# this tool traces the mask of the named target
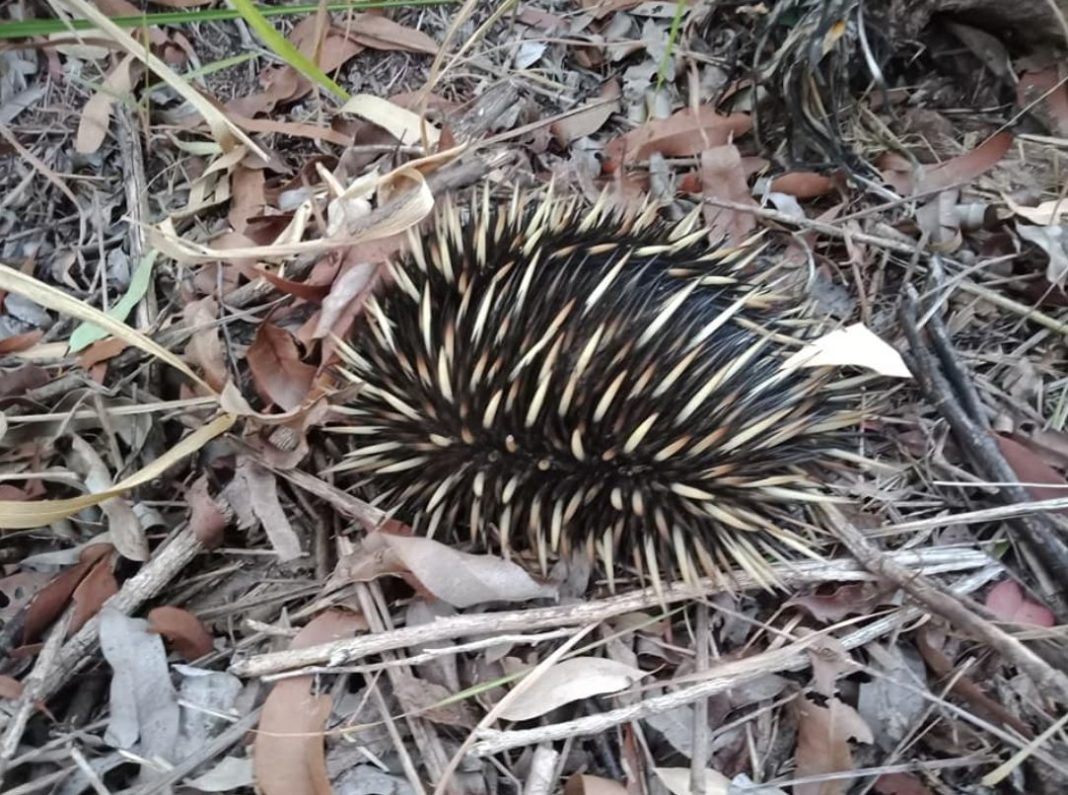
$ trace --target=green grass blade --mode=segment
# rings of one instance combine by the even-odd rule
[[[239,11],[247,23],[273,51],[295,69],[344,101],[350,99],[350,94],[327,75],[310,59],[274,28],[251,0],[228,0]]]
[[[242,18],[242,14],[233,8],[219,8],[198,10],[149,13],[142,15],[113,17],[112,21],[121,28],[127,29],[148,26],[180,25],[201,22],[226,21]],[[78,31],[91,31],[95,29],[92,23],[82,19],[72,20],[68,23],[58,19],[50,18],[0,22],[0,40],[22,39],[66,32],[72,29]],[[355,2],[339,2],[326,4],[329,12],[354,11],[398,7],[436,6],[453,4],[458,0],[359,0]],[[254,4],[254,8],[265,18],[305,15],[316,12],[319,6],[316,2],[281,6],[267,6]]]

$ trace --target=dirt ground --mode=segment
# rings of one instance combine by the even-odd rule
[[[836,793],[1060,793],[1068,789],[1068,590],[1068,231],[1063,153],[1068,146],[1068,25],[1057,1],[768,0],[762,3],[557,0],[396,2],[330,6],[174,0],[14,0],[0,11],[0,795],[234,792],[273,795]],[[650,583],[630,562],[554,554],[544,572],[533,549],[506,555],[455,526],[426,538],[427,516],[393,516],[391,503],[342,466],[367,421],[348,409],[359,385],[343,377],[350,338],[392,260],[443,204],[546,189],[626,214],[650,199],[664,220],[699,219],[715,247],[754,244],[838,331],[829,363],[886,377],[868,392],[868,418],[823,484],[841,503],[794,507],[814,534],[810,557],[769,562],[780,584],[769,590],[744,566],[726,584],[708,577]]]

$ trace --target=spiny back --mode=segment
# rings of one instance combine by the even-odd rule
[[[694,214],[676,226],[657,221],[654,206],[627,218],[606,211],[602,203],[583,213],[575,201],[516,199],[493,207],[484,195],[467,224],[450,205],[438,213],[431,233],[412,237],[409,255],[390,266],[391,283],[369,301],[346,356],[352,378],[362,386],[350,407],[353,452],[339,468],[361,474],[359,485],[420,530],[432,533],[468,526],[473,538],[493,541],[505,550],[525,541],[546,567],[548,553],[584,545],[604,560],[609,575],[622,555],[658,583],[664,561],[686,578],[740,565],[770,585],[767,557],[782,558],[788,549],[809,552],[801,537],[787,527],[791,505],[825,497],[804,472],[832,454],[838,432],[860,419],[848,396],[836,393],[826,370],[784,369],[782,363],[813,330],[756,275],[757,251],[712,249]]]

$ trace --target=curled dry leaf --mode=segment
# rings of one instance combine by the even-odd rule
[[[490,602],[517,602],[540,598],[553,598],[557,594],[554,586],[536,583],[525,570],[516,564],[491,555],[476,555],[462,552],[432,539],[420,536],[404,536],[387,533],[376,533],[376,541],[388,547],[399,563],[417,579],[422,587],[439,599],[460,609]]]
[[[400,24],[380,15],[355,13],[351,15],[351,29],[345,32],[355,41],[367,47],[387,51],[405,51],[437,55],[439,44],[425,33]]]
[[[209,492],[207,474],[202,474],[188,489],[185,496],[186,502],[190,509],[189,526],[197,539],[206,547],[212,549],[222,541],[224,531],[233,518],[227,505],[225,511]]]
[[[331,707],[330,696],[315,694],[312,689],[313,678],[305,676],[282,680],[275,684],[264,703],[254,743],[254,771],[257,784],[263,795],[333,795],[326,770],[323,735]],[[366,627],[362,617],[338,610],[330,610],[316,617],[298,633],[290,648],[302,648],[345,638]]]
[[[295,340],[289,332],[265,321],[257,331],[256,337],[247,352],[247,361],[255,384],[264,399],[277,405],[285,411],[293,411],[301,406],[311,390],[317,368],[302,361]]]
[[[906,773],[888,773],[879,777],[874,786],[873,792],[877,795],[933,795],[932,791],[919,779],[915,775]]]
[[[890,377],[911,378],[911,374],[900,354],[860,322],[844,328],[833,331],[810,343],[789,358],[783,365],[784,369],[831,366],[854,366],[872,370],[882,375]]]
[[[818,704],[808,696],[802,696],[797,700],[798,722],[798,739],[795,754],[795,775],[799,778],[852,770],[854,766],[850,741],[873,743],[871,730],[855,709],[836,697],[827,698],[826,705]],[[796,784],[793,790],[796,795],[840,795],[847,791],[851,783],[849,779],[836,779],[822,782]]]
[[[724,145],[751,129],[752,121],[748,114],[720,115],[712,105],[703,105],[695,111],[689,108],[677,112],[668,118],[652,120],[607,143],[604,150],[605,159],[604,166],[606,172],[612,173],[624,164],[646,160],[652,153],[657,152],[666,157],[694,156],[711,147]]]
[[[644,677],[646,673],[629,665],[605,658],[587,656],[567,659],[551,667],[501,713],[499,717],[505,720],[522,721],[543,715],[565,704],[598,695],[617,692],[630,686]]]
[[[101,502],[99,507],[107,517],[109,533],[116,548],[125,558],[137,561],[145,561],[149,556],[149,548],[141,523],[128,500],[122,497],[112,497]],[[73,469],[83,476],[87,491],[91,494],[106,492],[113,488],[114,483],[106,465],[92,446],[79,436],[72,434],[70,464]]]
[[[168,640],[177,652],[188,661],[194,661],[213,651],[213,640],[211,634],[199,619],[184,609],[172,606],[161,606],[150,611],[147,617],[151,631],[161,635]]]

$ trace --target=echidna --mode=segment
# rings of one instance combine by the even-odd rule
[[[467,526],[473,538],[493,542],[506,553],[520,539],[537,553],[544,571],[549,551],[565,553],[580,544],[604,560],[610,577],[614,561],[631,562],[658,585],[664,561],[685,579],[704,572],[715,577],[736,563],[770,585],[768,559],[808,551],[798,503],[825,499],[825,490],[806,473],[834,455],[840,434],[861,417],[848,382],[843,390],[826,369],[784,369],[784,360],[819,328],[804,316],[803,305],[774,294],[753,247],[727,250],[710,246],[697,212],[675,225],[660,219],[655,204],[631,215],[609,210],[603,199],[588,209],[577,200],[519,195],[495,205],[485,193],[468,207],[468,221],[449,203],[436,213],[430,233],[412,236],[406,256],[389,266],[389,283],[368,301],[344,358],[358,393],[347,407],[355,448],[339,468],[353,471],[383,506],[428,534]]]

